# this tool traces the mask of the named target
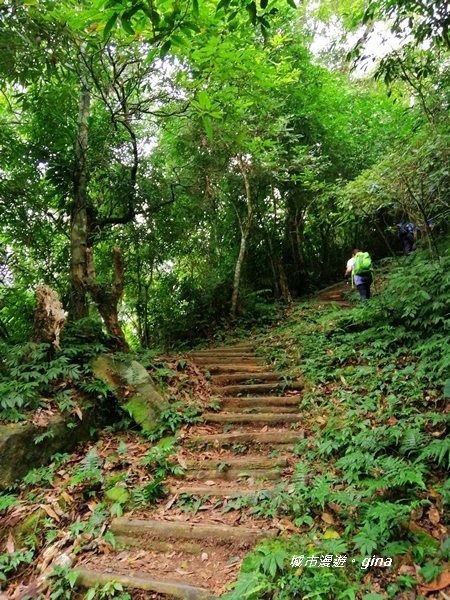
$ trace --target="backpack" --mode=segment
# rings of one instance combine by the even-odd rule
[[[371,258],[368,252],[358,252],[354,257],[354,262],[353,275],[360,275],[364,273],[371,272],[372,270],[372,263]]]
[[[406,223],[402,222],[398,227],[398,233],[399,237],[405,236],[409,233],[414,233],[415,227],[413,223]]]

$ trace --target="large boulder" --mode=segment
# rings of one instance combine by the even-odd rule
[[[151,378],[145,368],[135,360],[119,359],[113,355],[100,355],[93,360],[92,365],[94,376],[108,383],[121,403],[123,408],[127,411],[136,423],[147,433],[154,431],[158,426],[161,412],[168,407],[168,403],[157,390]]]
[[[70,452],[81,442],[91,437],[91,427],[99,427],[99,414],[98,407],[91,406],[83,409],[82,420],[77,416],[69,416],[65,417],[60,415],[50,416],[44,426],[28,422],[4,425],[0,425],[0,489],[9,486],[16,480],[23,477],[30,469],[39,467],[48,463],[54,454],[62,452]]]

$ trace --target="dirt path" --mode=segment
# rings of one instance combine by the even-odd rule
[[[292,474],[294,446],[303,436],[298,405],[303,385],[298,381],[291,381],[281,373],[270,370],[256,355],[252,345],[244,344],[239,346],[215,348],[193,353],[190,359],[210,375],[214,409],[204,413],[202,422],[190,428],[181,442],[179,461],[186,468],[184,477],[167,481],[171,493],[166,500],[155,508],[114,519],[109,527],[116,537],[117,549],[109,554],[93,555],[76,567],[80,570],[79,583],[86,586],[116,580],[128,588],[145,591],[145,598],[185,598],[191,600],[218,598],[236,577],[245,554],[262,538],[278,536],[280,525],[278,521],[253,517],[242,499],[251,495],[268,494],[278,482]]]

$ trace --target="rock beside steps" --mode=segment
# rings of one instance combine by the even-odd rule
[[[164,510],[150,509],[144,517],[139,510],[139,518],[122,517],[113,520],[109,528],[116,538],[117,550],[113,555],[90,560],[78,567],[78,583],[84,588],[114,580],[131,590],[143,590],[159,600],[174,598],[193,600],[212,600],[219,597],[236,577],[243,558],[261,539],[277,536],[277,530],[268,522],[255,519],[242,512],[232,525],[216,522],[221,518],[209,509],[199,516],[194,513],[180,511],[176,503],[181,499],[204,502],[210,499],[226,502],[238,497],[270,497],[279,481],[289,476],[295,459],[293,449],[304,437],[298,405],[303,384],[269,368],[255,355],[252,344],[244,344],[237,347],[223,347],[192,353],[190,358],[211,377],[211,389],[218,411],[204,413],[202,422],[191,427],[183,444],[193,458],[185,461],[185,475],[167,482],[168,495]]]

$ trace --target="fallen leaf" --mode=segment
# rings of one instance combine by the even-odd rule
[[[183,575],[188,575],[193,574],[193,571],[186,571],[180,568],[176,568],[175,571],[179,574],[185,576]]]
[[[339,513],[340,512],[343,510],[341,506],[333,502],[328,502],[328,507],[332,510]]]
[[[207,480],[206,482],[205,480],[205,485],[212,486],[216,485],[216,482],[211,480]]]
[[[61,493],[61,497],[62,497],[68,505],[72,504],[74,500],[73,499],[67,492],[63,490]]]
[[[178,462],[183,469],[187,470],[188,468],[186,461],[179,455],[177,455],[177,458]]]
[[[333,516],[329,513],[323,512],[321,516],[321,519],[326,523],[331,525],[335,524],[335,522]]]
[[[280,520],[281,527],[282,526],[286,531],[296,532],[299,530],[298,529],[291,521],[286,518],[284,518]]]
[[[209,558],[207,553],[205,552],[204,551],[201,555],[201,560],[203,561],[207,561],[208,559]]]
[[[6,550],[8,554],[13,554],[15,550],[15,541],[10,531],[8,537],[6,544]]]
[[[78,405],[75,405],[74,410],[76,413],[79,419],[82,420],[83,418],[83,414],[81,410]]]
[[[340,537],[339,533],[331,529],[327,529],[324,534],[324,539],[340,539]]]
[[[433,591],[437,591],[446,588],[450,583],[450,570],[444,570],[435,581],[428,584],[424,584],[420,586],[418,590],[420,594],[424,595],[428,593]]]
[[[428,516],[430,520],[433,525],[438,525],[440,521],[440,516],[439,511],[435,508],[437,507],[431,506],[428,512]]]
[[[340,375],[340,379],[343,384],[346,385],[347,385],[347,383],[343,375]]]
[[[49,505],[41,504],[40,507],[41,508],[47,513],[47,515],[59,522],[60,521],[60,517],[57,514]]]

